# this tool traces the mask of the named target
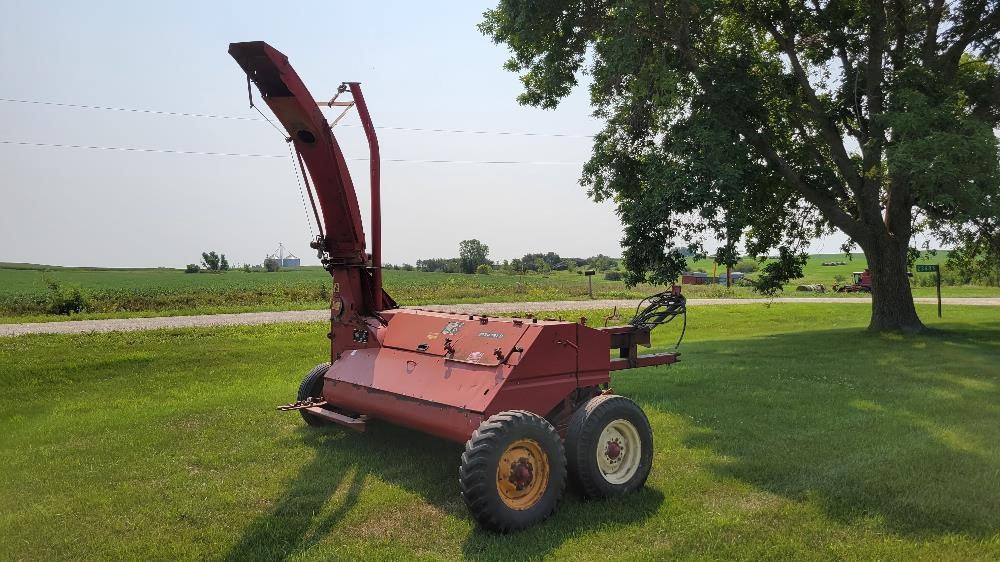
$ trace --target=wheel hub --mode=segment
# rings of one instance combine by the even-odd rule
[[[605,454],[613,463],[621,456],[623,448],[620,444],[617,439],[607,442]]]
[[[521,491],[528,487],[531,483],[533,479],[533,466],[527,458],[522,458],[511,465],[509,481],[515,486],[516,490]]]
[[[548,485],[549,473],[548,457],[539,443],[531,439],[521,439],[512,443],[503,453],[497,466],[496,488],[500,498],[508,507],[518,510],[525,510],[531,508],[542,498]]]

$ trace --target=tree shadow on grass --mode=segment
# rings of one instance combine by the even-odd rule
[[[691,418],[699,429],[683,439],[687,447],[712,449],[726,459],[710,466],[718,475],[738,479],[794,500],[816,502],[833,518],[845,522],[874,518],[896,533],[915,535],[958,533],[987,538],[1000,531],[1000,357],[1000,332],[981,325],[948,327],[920,337],[875,336],[852,330],[827,330],[692,344],[686,350],[683,376],[662,375],[655,386],[625,383],[639,401]]]
[[[336,527],[360,500],[368,476],[396,485],[417,495],[443,514],[470,519],[460,496],[457,484],[457,467],[462,449],[460,445],[403,428],[376,422],[363,435],[333,426],[326,428],[302,428],[299,435],[304,442],[315,449],[315,457],[291,479],[271,509],[254,521],[224,558],[228,561],[265,560],[282,560],[306,550],[337,531]],[[463,544],[463,552],[468,559],[539,559],[559,546],[566,538],[588,528],[640,520],[654,513],[662,501],[662,494],[654,490],[646,490],[623,499],[606,502],[583,502],[569,488],[560,509],[545,522],[522,533],[498,535],[474,528]],[[419,517],[415,514],[393,513],[393,517]],[[429,525],[424,532],[434,532]]]

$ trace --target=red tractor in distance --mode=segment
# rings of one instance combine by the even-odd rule
[[[473,517],[482,527],[500,532],[522,529],[552,514],[570,477],[588,497],[604,497],[630,493],[644,486],[653,461],[652,430],[645,414],[632,400],[610,393],[610,371],[678,362],[679,352],[638,355],[637,346],[649,347],[652,328],[686,315],[685,300],[677,287],[646,299],[628,326],[595,328],[579,322],[497,317],[400,308],[382,288],[379,148],[374,129],[359,82],[343,82],[332,99],[316,101],[290,65],[287,57],[264,42],[231,43],[229,52],[256,86],[286,133],[300,167],[320,233],[311,243],[333,280],[330,315],[330,361],[314,367],[300,383],[296,401],[278,409],[299,411],[308,425],[338,424],[359,431],[376,418],[466,445],[458,470],[460,494]],[[371,250],[368,254],[356,193],[342,152],[332,131],[339,117],[329,124],[320,108],[356,109],[369,144],[371,195]]]
[[[844,293],[865,292],[870,293],[872,290],[872,283],[871,272],[867,269],[862,272],[852,272],[853,283],[848,285],[840,285],[834,284],[832,289],[836,292]]]

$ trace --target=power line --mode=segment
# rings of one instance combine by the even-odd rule
[[[416,128],[387,126],[377,127],[377,129],[416,132],[451,133],[486,135],[517,136],[548,137],[571,138],[594,138],[594,135],[582,135],[562,133],[511,132],[451,129]],[[348,127],[357,127],[360,125],[337,125]]]
[[[65,108],[109,111],[158,115],[216,119],[223,120],[260,122],[262,119],[254,117],[220,115],[214,114],[156,110],[150,109],[103,106],[34,100],[7,98],[0,98],[0,102],[48,106]],[[594,135],[557,133],[497,131],[433,128],[404,127],[394,126],[376,126],[376,129],[396,131],[413,132],[448,133],[484,135],[515,136],[568,138],[594,138]],[[338,127],[361,127],[356,124],[339,124]]]
[[[280,155],[259,154],[249,153],[234,153],[164,149],[159,149],[132,147],[120,147],[85,145],[32,142],[22,141],[0,140],[0,144],[8,145],[53,148],[68,148],[113,151],[174,154],[187,155],[214,156],[249,157],[258,158],[286,158],[286,156]]]
[[[146,109],[101,106],[55,102],[35,100],[31,100],[4,98],[0,98],[0,102],[14,103],[49,106],[67,108],[111,111],[150,114],[169,116],[178,116],[242,121],[261,121],[260,119],[253,117],[230,116],[200,113],[177,112]]]
[[[218,156],[260,158],[288,158],[284,155],[263,154],[255,153],[241,153],[145,148],[137,147],[123,147],[35,142],[6,140],[0,140],[0,144],[5,145],[50,148],[67,148],[112,151],[207,156]],[[501,165],[580,165],[580,162],[558,161],[527,161],[505,160],[467,160],[382,158],[381,162],[400,163],[437,164],[478,164]],[[368,158],[353,158],[348,161],[368,161]]]

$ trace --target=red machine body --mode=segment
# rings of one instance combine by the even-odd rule
[[[547,418],[560,430],[578,405],[606,389],[611,370],[677,362],[677,352],[637,356],[637,345],[649,345],[649,330],[630,326],[597,329],[573,322],[490,317],[398,308],[381,285],[378,141],[358,82],[342,83],[337,96],[327,102],[314,100],[283,54],[263,42],[233,43],[228,50],[259,89],[268,106],[281,122],[313,181],[322,217],[320,235],[313,244],[334,280],[331,308],[331,366],[325,371],[322,397],[326,404],[302,407],[313,415],[360,430],[371,416],[459,442],[466,442],[482,421],[503,410],[527,410]],[[355,191],[343,154],[320,107],[356,107],[369,142],[371,163],[373,250],[366,254],[364,233]],[[337,101],[342,93],[350,93],[353,101]],[[620,358],[612,360],[610,350],[620,349]]]
[[[609,382],[609,334],[574,323],[470,316],[419,310],[398,310],[387,314],[388,324],[382,334],[380,347],[349,351],[341,356],[327,372],[323,398],[329,403],[353,412],[360,412],[456,441],[464,443],[485,418],[505,410],[520,409],[548,414],[579,387],[597,387]]]

